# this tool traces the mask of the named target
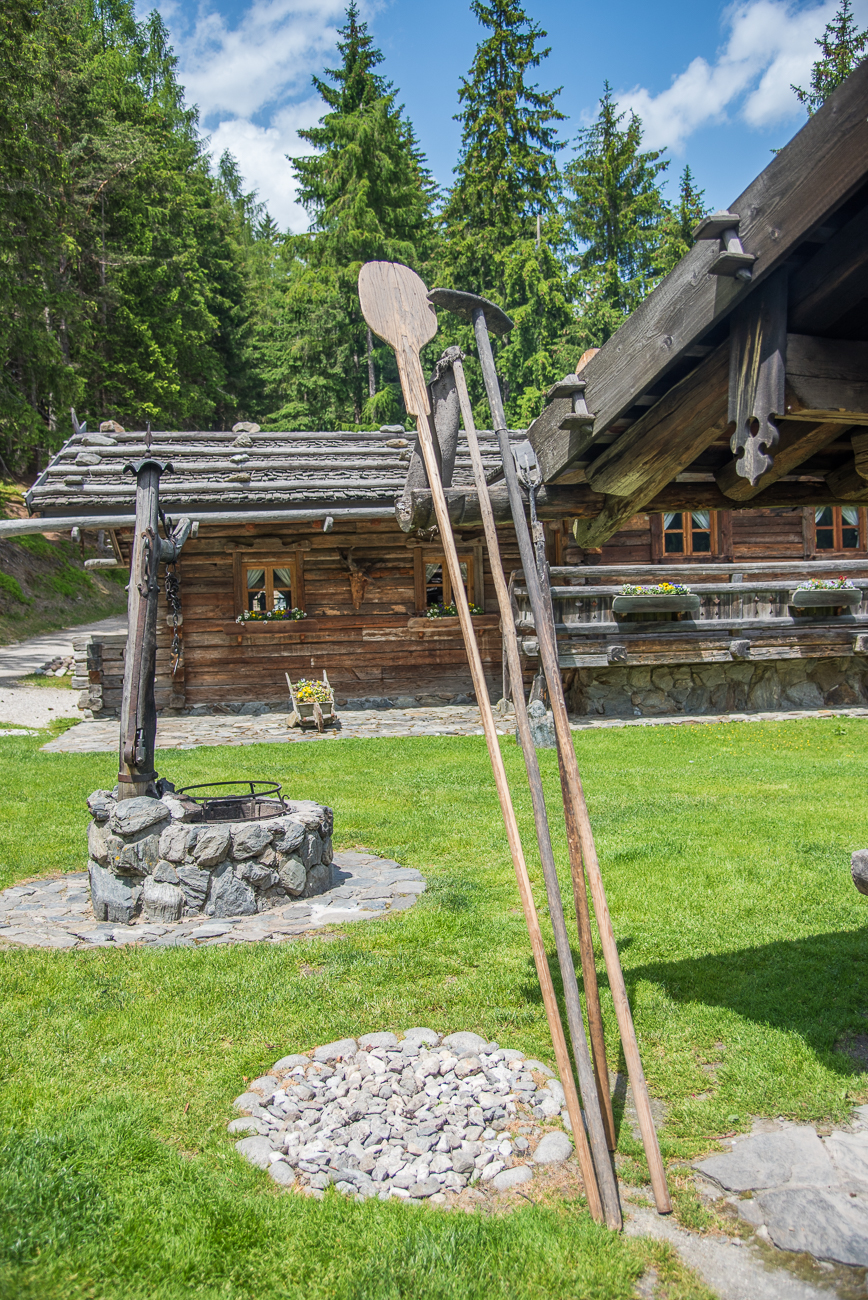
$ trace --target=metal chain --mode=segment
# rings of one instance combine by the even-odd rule
[[[172,615],[173,636],[171,647],[172,676],[176,674],[182,656],[182,647],[179,629],[181,615],[180,582],[176,572],[176,564],[166,565],[165,588],[167,603]]]

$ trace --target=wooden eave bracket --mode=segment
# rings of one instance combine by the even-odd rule
[[[730,329],[728,420],[735,425],[730,442],[732,451],[737,457],[736,473],[754,485],[774,464],[771,452],[779,440],[779,431],[773,419],[785,410],[786,349],[787,343],[787,271],[785,267],[775,272],[732,313]]]
[[[719,254],[708,270],[712,275],[733,277],[748,282],[752,277],[752,267],[757,259],[756,255],[744,252],[738,232],[740,221],[739,215],[726,211],[712,214],[704,219],[694,230],[694,241],[718,240],[720,244]]]
[[[547,403],[559,399],[569,399],[572,409],[560,419],[558,427],[562,430],[592,429],[595,417],[588,410],[585,396],[586,380],[577,374],[571,373],[551,386],[545,395]]]

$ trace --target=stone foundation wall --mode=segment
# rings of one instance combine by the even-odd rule
[[[161,799],[142,797],[118,801],[115,792],[101,791],[93,793],[87,801],[93,818],[88,829],[88,868],[95,919],[117,923],[172,921],[194,914],[216,917],[252,915],[300,898],[323,893],[332,886],[332,810],[311,801],[286,801],[287,814],[263,820],[216,823],[189,822],[186,806],[169,793]]]
[[[832,658],[798,658],[744,662],[574,669],[563,672],[569,712],[582,716],[634,717],[679,714],[693,715],[856,706],[868,703],[868,657],[861,655]]]

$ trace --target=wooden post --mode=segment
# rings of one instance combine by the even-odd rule
[[[133,536],[128,595],[128,634],[122,697],[119,751],[119,800],[145,795],[157,776],[154,766],[156,727],[156,709],[154,691],[158,602],[158,569],[161,551],[159,532],[159,480],[166,466],[156,460],[147,459],[125,468],[136,475],[136,518]]]

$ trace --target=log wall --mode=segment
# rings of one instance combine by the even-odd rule
[[[287,706],[286,672],[294,680],[328,674],[339,707],[350,701],[410,698],[419,703],[448,703],[473,691],[458,620],[431,620],[424,617],[424,565],[439,556],[439,547],[408,539],[392,521],[337,522],[332,532],[324,534],[321,524],[300,525],[200,526],[198,538],[187,541],[178,566],[183,610],[183,677],[173,688],[158,680],[158,701],[163,707],[236,706],[254,702]],[[235,621],[242,608],[235,573],[237,553],[246,559],[295,564],[298,577],[293,600],[305,608],[308,618],[297,622],[240,625]],[[480,650],[491,695],[499,699],[502,688],[502,652],[495,594],[479,530],[459,539],[459,554],[470,558],[474,566],[474,596],[487,613],[476,621]],[[352,549],[352,562],[369,572],[359,609],[354,608],[347,556]],[[519,564],[512,530],[502,530],[503,559],[508,570]],[[160,625],[171,641],[171,633],[161,608]],[[158,653],[158,678],[168,671]]]

